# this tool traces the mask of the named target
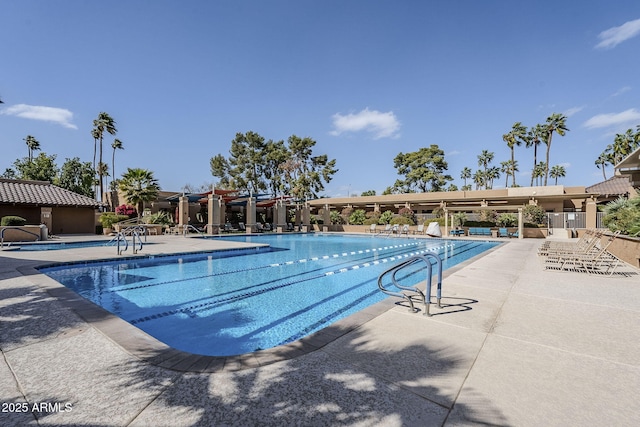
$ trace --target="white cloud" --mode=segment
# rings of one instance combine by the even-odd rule
[[[600,42],[594,47],[598,48],[609,49],[614,47],[623,42],[640,34],[640,18],[635,20],[629,21],[617,27],[613,27],[602,32],[598,36]]]
[[[71,129],[77,129],[77,126],[72,123],[73,113],[66,109],[42,106],[35,106],[23,104],[12,105],[0,111],[0,114],[9,115],[28,119],[52,122]]]
[[[611,97],[615,97],[627,92],[631,90],[631,88],[630,86],[626,86],[624,87],[623,87],[611,95]]]
[[[619,113],[614,113],[600,114],[592,117],[582,124],[584,126],[590,129],[611,127],[615,126],[619,126],[627,124],[631,125],[640,122],[640,112],[633,108],[632,108]]]
[[[393,112],[380,112],[376,110],[371,111],[367,108],[357,113],[344,115],[337,113],[332,116],[334,129],[330,133],[335,136],[339,135],[346,132],[354,132],[365,131],[373,134],[373,139],[387,138],[385,137],[395,138],[400,127],[400,124]]]
[[[564,114],[566,117],[570,117],[584,109],[584,106],[579,106],[581,107],[574,107],[570,108],[564,112]]]

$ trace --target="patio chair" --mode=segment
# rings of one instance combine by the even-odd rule
[[[410,226],[406,224],[405,224],[402,228],[399,233],[400,236],[405,235],[409,236]]]
[[[373,223],[375,224],[371,224],[369,229],[368,232],[371,233],[375,233],[376,231],[377,224]]]
[[[232,224],[227,222],[228,223],[225,223],[222,231],[225,232],[234,232],[238,231],[237,229],[233,228]]]
[[[506,228],[499,228],[498,231],[498,236],[501,237],[510,237],[509,234],[508,229]]]
[[[386,224],[384,230],[379,231],[377,234],[377,235],[384,234],[389,234],[391,232],[391,228],[392,228],[391,224]]]
[[[417,229],[413,231],[413,234],[424,234],[424,224],[419,224],[417,227]]]
[[[238,225],[238,229],[243,232],[246,232],[246,227],[244,223],[242,222],[241,221]]]

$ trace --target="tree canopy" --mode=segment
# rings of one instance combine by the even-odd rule
[[[238,132],[232,141],[228,159],[219,153],[210,159],[211,174],[219,179],[219,185],[226,188],[257,193],[267,191],[273,195],[288,194],[298,199],[316,198],[337,171],[335,167],[336,159],[329,160],[327,155],[312,155],[316,141],[309,137],[301,138],[295,135],[290,136],[286,141],[266,141],[260,134],[250,131],[243,134]]]
[[[430,192],[443,191],[448,181],[454,180],[450,175],[443,173],[448,169],[448,165],[444,158],[444,151],[439,148],[438,145],[433,144],[426,148],[424,147],[415,152],[403,153],[399,153],[394,159],[394,166],[397,170],[398,174],[404,176],[404,179],[398,179],[394,185],[394,190],[408,193],[420,191],[421,192]]]

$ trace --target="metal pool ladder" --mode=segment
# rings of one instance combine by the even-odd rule
[[[387,295],[402,298],[408,301],[410,305],[410,311],[415,312],[418,310],[414,307],[413,297],[419,296],[424,305],[424,315],[431,316],[430,311],[432,282],[433,272],[432,274],[433,265],[430,260],[434,258],[438,276],[436,301],[438,308],[442,308],[441,303],[442,275],[442,261],[439,255],[432,253],[425,253],[425,254],[412,257],[386,270],[378,276],[378,286],[381,291]],[[400,271],[410,266],[421,262],[425,263],[427,272],[425,293],[416,286],[409,286],[401,285],[396,278],[396,274]],[[401,291],[400,292],[387,289],[383,284],[384,278],[390,275],[392,285]],[[414,295],[408,294],[402,291],[414,292]]]
[[[137,251],[142,249],[143,245],[142,237],[143,235],[146,243],[146,230],[144,227],[136,226],[130,226],[121,231],[116,234],[114,238],[109,241],[108,244],[113,244],[117,245],[117,254],[120,255],[128,249],[128,243],[127,236],[131,236],[131,239],[133,254],[137,254]],[[121,250],[121,243],[125,247]]]

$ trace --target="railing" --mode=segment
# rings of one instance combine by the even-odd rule
[[[189,234],[189,230],[192,230],[201,235],[203,234],[203,232],[199,230],[194,226],[190,224],[188,224],[183,226],[183,236],[187,236]]]
[[[115,237],[108,242],[109,245],[113,244],[117,246],[117,254],[120,255],[128,249],[129,244],[126,236],[131,236],[131,241],[133,254],[137,254],[138,250],[142,250],[143,246],[142,236],[144,236],[145,242],[146,244],[146,228],[137,225],[128,227],[121,231],[116,233]],[[121,244],[125,246],[121,250]]]
[[[6,226],[4,226],[2,230],[0,232],[0,247],[3,247],[4,243],[4,235],[6,230],[15,230],[23,232],[36,237],[36,241],[40,241],[40,235],[34,233],[26,230],[20,227]]]
[[[427,253],[422,255],[412,257],[392,267],[381,273],[378,279],[378,286],[381,291],[387,295],[402,298],[408,301],[410,305],[410,311],[414,312],[416,311],[412,297],[416,295],[408,295],[403,292],[398,292],[387,289],[383,286],[384,277],[391,274],[391,284],[400,290],[412,292],[419,295],[424,305],[424,315],[431,316],[430,310],[432,281],[433,276],[431,259],[436,260],[438,279],[436,301],[439,308],[441,308],[442,270],[442,260],[436,253]],[[423,292],[416,286],[407,286],[400,284],[396,278],[398,272],[419,262],[425,262],[427,271],[425,292]]]

